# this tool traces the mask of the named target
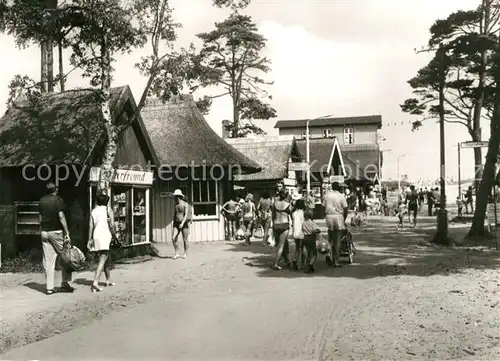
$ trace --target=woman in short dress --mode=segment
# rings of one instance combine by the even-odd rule
[[[116,285],[111,280],[111,273],[110,246],[112,238],[112,232],[110,229],[110,223],[114,225],[112,213],[108,208],[109,198],[107,195],[101,194],[96,197],[96,207],[92,210],[89,222],[89,240],[87,245],[90,251],[97,253],[99,259],[93,283],[91,286],[91,292],[99,292],[103,290],[99,287],[99,280],[102,273],[104,271],[106,279],[106,287]],[[110,220],[108,222],[108,214]]]

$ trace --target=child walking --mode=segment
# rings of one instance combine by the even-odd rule
[[[318,254],[317,250],[316,241],[317,236],[320,232],[320,229],[316,225],[312,219],[312,214],[309,212],[304,212],[304,221],[302,225],[302,232],[304,236],[303,240],[303,244],[306,250],[307,256],[306,255],[307,267],[304,273],[314,273],[315,269],[314,265]]]
[[[297,270],[301,269],[304,265],[304,260],[303,245],[304,235],[302,229],[304,219],[305,203],[303,199],[298,199],[295,203],[295,208],[292,214],[292,222],[293,236],[295,243],[295,259],[292,264],[294,269]]]
[[[403,201],[399,201],[398,207],[396,211],[399,221],[398,226],[397,224],[397,229],[404,228],[404,217],[407,213],[407,209],[405,204]]]

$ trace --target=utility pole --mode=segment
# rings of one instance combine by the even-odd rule
[[[462,199],[461,194],[462,196],[461,183],[461,144],[459,141],[458,146],[458,196],[460,200]]]
[[[400,160],[401,158],[406,156],[406,154],[401,154],[403,155],[399,155],[397,159],[397,167],[398,185],[398,191],[401,195],[401,182],[400,165]]]

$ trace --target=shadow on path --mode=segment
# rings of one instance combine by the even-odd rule
[[[423,277],[439,274],[446,275],[465,271],[469,269],[500,269],[500,252],[491,249],[494,241],[487,239],[463,246],[450,248],[438,246],[430,243],[435,233],[435,220],[430,217],[421,219],[417,227],[397,230],[394,217],[371,218],[361,229],[351,230],[357,250],[353,264],[333,269],[329,268],[326,264],[324,256],[319,255],[316,266],[316,273],[312,275],[305,274],[301,271],[295,271],[284,268],[281,272],[270,269],[275,255],[275,250],[264,246],[258,241],[253,242],[251,246],[246,246],[239,244],[231,245],[230,252],[250,252],[256,255],[243,257],[242,261],[246,266],[259,268],[257,274],[261,277],[281,277],[290,278],[320,276],[325,277],[347,277],[361,279],[400,275],[409,275]],[[469,228],[453,226],[449,231],[456,239],[462,238]],[[294,256],[294,242],[290,239],[290,258]],[[319,221],[318,226],[325,226]]]

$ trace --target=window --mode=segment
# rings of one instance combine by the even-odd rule
[[[333,137],[333,133],[332,129],[328,128],[329,129],[324,129],[323,132],[323,137],[326,138],[331,138]]]
[[[194,218],[217,217],[218,215],[218,182],[213,180],[203,180],[199,181],[192,181],[192,200],[193,212]]]
[[[354,143],[354,139],[353,128],[344,128],[344,144],[352,144]]]
[[[305,139],[306,137],[306,131],[304,128],[302,131],[302,139]],[[311,129],[309,129],[309,137],[311,137]]]

